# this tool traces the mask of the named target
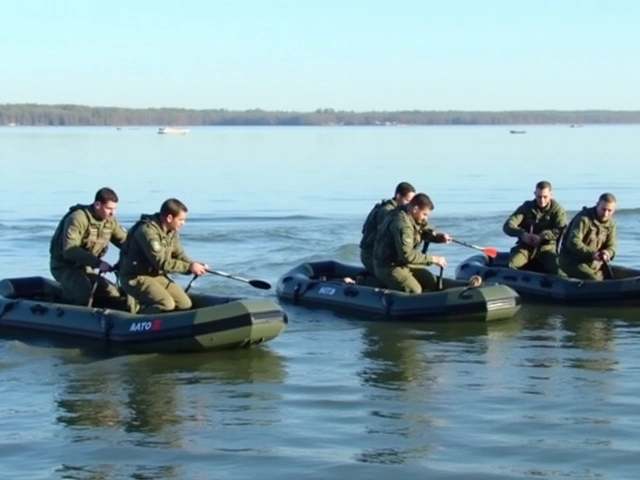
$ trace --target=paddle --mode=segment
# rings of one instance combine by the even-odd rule
[[[530,258],[532,258],[536,256],[538,252],[538,246],[535,246],[533,249],[532,254],[531,252]],[[533,232],[533,225],[531,225],[529,231],[530,234],[534,233]]]
[[[94,296],[97,289],[98,284],[100,280],[100,276],[103,275],[103,272],[100,272],[97,277],[95,282],[93,283],[89,299],[87,305],[88,308],[91,308],[94,300]]]
[[[481,251],[486,255],[491,258],[496,258],[498,254],[497,250],[495,248],[487,247],[482,247],[474,245],[461,241],[451,238],[452,242],[471,248],[477,250]]]
[[[603,263],[605,266],[610,279],[615,279],[615,276],[609,261],[604,260]]]
[[[263,280],[251,279],[251,280],[236,276],[225,272],[213,270],[208,269],[207,272],[211,274],[217,275],[231,279],[250,284],[252,287],[260,289],[267,290],[271,289],[271,285],[267,282]]]
[[[250,284],[252,287],[260,289],[267,290],[271,289],[271,285],[267,281],[253,279],[251,280],[236,276],[225,272],[207,269],[207,273],[213,274]],[[195,274],[187,286],[184,292],[188,292],[193,283],[198,277]]]
[[[187,293],[190,289],[193,283],[198,277],[197,275],[193,275],[193,276],[189,282],[186,288],[185,289],[185,293]],[[168,276],[167,278],[169,278]],[[170,278],[169,280],[171,280]]]
[[[443,279],[444,269],[441,265],[440,267],[439,266],[440,270],[437,280],[437,289],[440,291],[444,290],[443,289]]]

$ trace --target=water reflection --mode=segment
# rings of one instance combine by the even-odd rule
[[[138,446],[154,446],[179,447],[181,443],[180,435],[175,427],[181,424],[180,403],[176,389],[176,380],[169,374],[145,371],[134,362],[117,364],[113,362],[116,371],[105,371],[101,368],[78,369],[67,376],[65,386],[57,401],[60,412],[57,418],[58,422],[72,429],[76,433],[72,437],[72,442],[81,442],[101,437],[101,428],[110,428],[127,433],[129,442]]]
[[[285,382],[287,376],[283,359],[268,349],[259,347],[240,351],[219,352],[200,355],[146,355],[123,357],[72,365],[63,377],[64,385],[56,400],[58,412],[56,419],[58,424],[63,426],[72,443],[96,442],[116,447],[142,449],[147,457],[143,463],[147,466],[162,463],[163,450],[189,451],[199,447],[193,445],[193,435],[207,437],[206,449],[224,451],[234,440],[235,432],[256,435],[259,428],[276,424],[281,420],[279,389],[269,387],[270,383],[277,386]],[[59,471],[63,478],[117,478],[116,472],[97,465],[87,457],[86,463],[66,464]],[[178,478],[178,466],[156,465],[143,472],[133,464],[117,472],[129,478]],[[226,434],[223,443],[218,429],[232,425],[235,431]],[[114,462],[120,453],[113,449]]]
[[[153,374],[172,374],[178,382],[186,384],[212,383],[221,384],[272,383],[283,383],[287,376],[284,359],[267,346],[251,348],[198,354],[187,354],[157,355],[140,356],[135,362],[131,362],[130,368],[135,369],[141,373],[145,372]]]
[[[181,447],[181,439],[178,429],[172,428],[180,425],[182,421],[180,400],[178,396],[176,379],[170,374],[144,372],[137,369],[128,369],[122,379],[123,394],[127,397],[124,402],[125,414],[121,422],[122,429],[129,434],[142,434],[129,436],[131,443],[137,446],[150,446]]]
[[[604,372],[616,370],[619,362],[617,358],[614,339],[616,320],[609,318],[587,318],[577,319],[569,317],[565,319],[564,326],[568,333],[565,337],[565,346],[578,349],[578,355],[569,358],[565,361],[566,366],[587,370]]]
[[[402,449],[398,448],[384,447],[373,449],[368,449],[355,455],[354,459],[359,462],[366,463],[371,463],[383,465],[398,465],[408,463],[414,460],[419,460],[424,458],[436,448],[428,445],[423,446],[409,447]]]
[[[380,323],[375,323],[370,325],[363,325],[362,330],[363,343],[362,356],[366,361],[358,374],[364,384],[381,388],[392,389],[404,389],[408,383],[417,383],[422,384],[431,382],[429,369],[420,349],[421,340],[412,338],[406,326],[392,325]]]
[[[117,379],[112,376],[102,376],[100,377],[92,377],[67,379],[63,391],[56,400],[59,411],[56,421],[70,427],[78,427],[79,432],[85,427],[116,427],[121,423],[123,414],[118,393]],[[84,440],[83,436],[79,436],[76,441]]]
[[[362,325],[363,346],[362,357],[368,361],[358,375],[365,384],[381,388],[394,389],[402,389],[411,384],[423,386],[437,380],[438,374],[432,370],[447,363],[479,361],[511,337],[514,337],[521,328],[520,323],[513,321],[486,323],[481,322],[441,324],[409,324],[371,323]]]
[[[444,417],[446,409],[440,406],[447,400],[442,397],[442,386],[455,384],[459,375],[465,375],[465,362],[472,370],[478,362],[483,362],[493,345],[499,345],[509,341],[520,328],[517,322],[435,324],[410,324],[374,323],[362,323],[362,368],[357,372],[363,386],[370,388],[367,398],[376,406],[369,410],[365,428],[368,448],[354,455],[354,459],[359,462],[386,465],[403,464],[422,460],[437,449],[437,433],[446,423]]]
[[[265,348],[250,349],[192,355],[152,355],[121,357],[79,365],[67,376],[65,386],[57,401],[62,412],[58,420],[69,427],[88,426],[102,427],[119,425],[131,432],[156,432],[167,426],[180,424],[180,417],[176,412],[180,410],[181,404],[176,392],[178,385],[214,384],[218,386],[270,383],[285,383],[286,373],[283,358]]]
[[[60,478],[74,480],[112,480],[122,478],[129,478],[137,480],[168,479],[179,478],[184,478],[180,473],[180,469],[174,466],[170,465],[151,466],[147,465],[126,465],[106,464],[101,463],[83,466],[77,466],[65,464],[55,470],[55,472]]]
[[[532,366],[552,367],[562,364],[571,367],[594,371],[614,371],[618,362],[615,353],[616,326],[622,321],[639,319],[638,313],[631,310],[621,310],[573,307],[531,306],[528,310],[529,314],[525,318],[525,329],[528,333],[524,338],[528,341],[529,347],[544,348],[547,352],[555,354],[544,357],[539,355],[530,360]]]
[[[575,307],[529,305],[521,311],[523,323],[522,332],[514,346],[512,363],[519,368],[516,378],[519,392],[529,395],[544,395],[555,398],[571,397],[596,398],[600,402],[608,401],[616,381],[610,374],[620,369],[620,350],[625,348],[616,343],[629,337],[621,328],[628,322],[637,322],[639,312],[627,309],[622,310]]]

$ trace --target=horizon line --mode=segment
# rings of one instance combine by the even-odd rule
[[[319,107],[313,110],[286,110],[280,109],[270,110],[257,107],[249,109],[236,109],[209,107],[205,108],[171,107],[173,106],[135,107],[78,104],[70,103],[27,103],[0,103],[0,107],[67,107],[98,109],[111,109],[139,111],[144,110],[178,110],[196,112],[216,111],[221,112],[258,112],[281,113],[360,113],[467,113],[483,114],[487,113],[491,114],[508,113],[577,113],[581,114],[588,113],[633,113],[640,114],[640,110],[601,109],[591,108],[578,110],[574,109],[524,109],[502,110],[463,110],[459,109],[439,110],[406,109],[388,110],[341,110],[329,107]]]

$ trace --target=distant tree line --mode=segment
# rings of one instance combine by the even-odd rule
[[[360,125],[523,125],[546,124],[640,124],[640,111],[619,111],[597,110],[573,111],[452,111],[381,111],[361,112],[318,109],[312,112],[270,111],[258,109],[239,111],[220,109],[201,110],[173,108],[156,108],[140,109],[109,107],[95,107],[75,105],[0,104],[0,125],[47,126],[139,126],[188,125],[217,126],[250,125],[255,126]]]

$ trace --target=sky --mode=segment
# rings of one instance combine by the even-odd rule
[[[0,103],[82,104],[95,106],[251,109],[309,111],[319,108],[360,111],[383,110],[580,110],[591,109],[640,110],[640,0],[176,0],[21,0],[3,3],[0,12]]]

